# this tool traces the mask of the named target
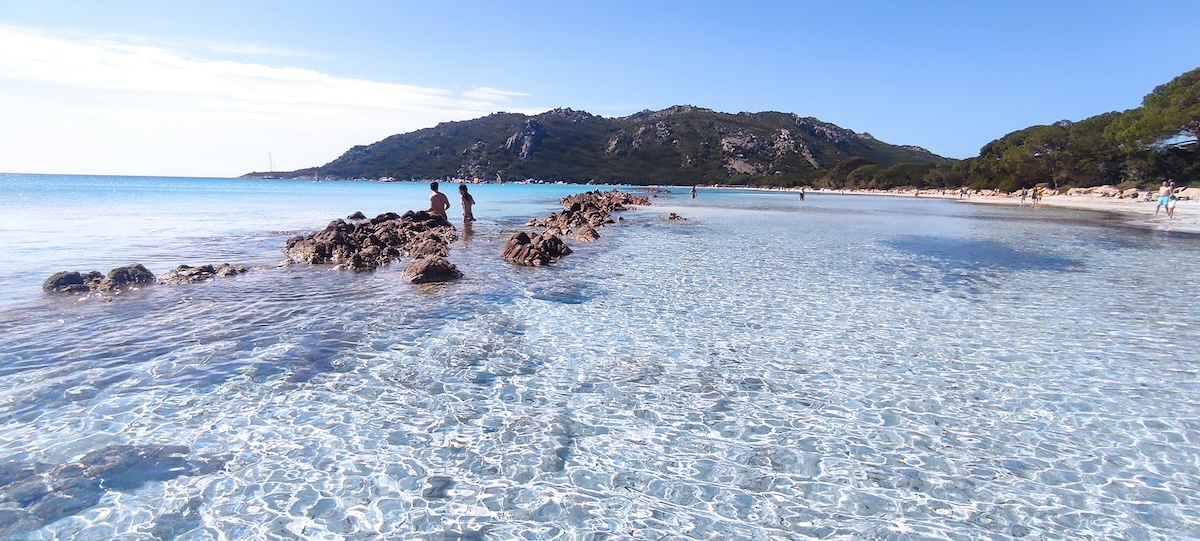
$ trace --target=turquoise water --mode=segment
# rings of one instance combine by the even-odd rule
[[[279,267],[284,240],[360,210],[367,215],[425,207],[428,187],[419,184],[0,175],[0,337],[0,537],[19,539],[425,538],[444,539],[1199,539],[1200,415],[1195,293],[1200,282],[1200,241],[1193,237],[1124,229],[1094,214],[959,204],[953,201],[838,195],[701,189],[696,200],[677,189],[601,231],[602,238],[549,268],[516,268],[498,260],[502,241],[531,218],[555,211],[559,197],[586,189],[577,186],[473,185],[478,222],[449,253],[465,279],[450,284],[413,286],[399,280],[400,265],[361,275],[310,267]],[[140,261],[158,275],[178,265],[227,262],[255,267],[247,275],[187,286],[154,286],[108,299],[49,296],[40,282],[56,270],[101,270]]]

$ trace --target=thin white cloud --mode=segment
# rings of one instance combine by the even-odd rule
[[[256,169],[258,158],[243,164],[235,157],[248,152],[251,157],[271,151],[286,156],[291,148],[304,155],[281,170],[321,165],[355,144],[363,144],[444,121],[476,118],[503,108],[513,112],[512,100],[528,94],[480,87],[458,95],[449,90],[367,80],[335,77],[311,69],[279,67],[221,59],[197,59],[134,39],[58,34],[0,26],[0,112],[5,112],[6,130],[0,131],[0,145],[12,152],[0,153],[0,171],[43,172],[232,175]],[[152,149],[155,163],[172,170],[151,170],[144,152],[122,157],[122,149]],[[56,168],[46,169],[46,148],[54,148]],[[205,159],[195,162],[193,148],[206,148]],[[203,170],[181,170],[188,163]]]
[[[504,101],[514,97],[529,97],[528,93],[501,90],[487,87],[479,87],[462,93],[463,96],[474,100],[489,101]]]
[[[276,47],[255,43],[240,43],[205,41],[198,41],[199,45],[211,51],[219,54],[253,56],[268,57],[322,58],[329,58],[330,55],[315,54],[307,51]]]

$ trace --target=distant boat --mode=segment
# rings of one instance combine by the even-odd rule
[[[263,175],[262,179],[278,179],[279,177],[274,174],[273,167],[273,159],[270,152],[268,153],[269,161],[269,172],[267,175]]]

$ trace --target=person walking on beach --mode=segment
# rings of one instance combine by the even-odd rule
[[[1026,198],[1028,194],[1028,190],[1026,189],[1022,189],[1019,194],[1020,202],[1020,206],[1025,206]]]
[[[1173,194],[1169,196],[1169,200],[1166,207],[1166,213],[1168,218],[1173,218],[1178,198]]]
[[[441,216],[444,219],[448,219],[447,211],[450,207],[447,196],[439,191],[439,186],[438,182],[431,182],[430,187],[432,192],[430,196],[430,207],[427,212]]]
[[[463,184],[459,186],[463,214],[464,223],[474,222],[476,218],[473,217],[472,208],[475,203],[475,201],[470,193],[469,195],[467,185]]]
[[[1165,180],[1159,190],[1159,196],[1155,211],[1155,216],[1157,216],[1160,209],[1166,209],[1169,203],[1173,190],[1169,182]]]

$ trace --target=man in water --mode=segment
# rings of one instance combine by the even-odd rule
[[[431,182],[430,187],[432,192],[430,196],[430,206],[428,212],[438,215],[445,219],[448,219],[447,211],[450,207],[448,199],[446,195],[438,191],[439,185],[437,182]]]

